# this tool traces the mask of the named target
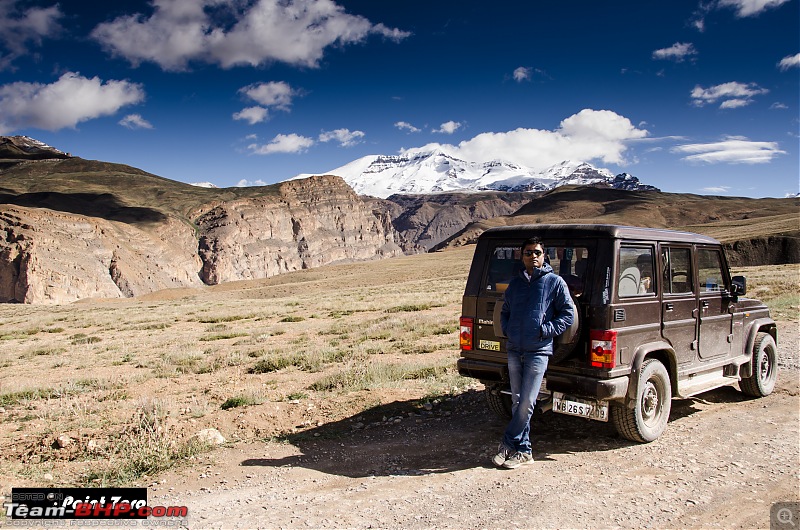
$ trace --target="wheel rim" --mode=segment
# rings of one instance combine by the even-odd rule
[[[646,424],[650,425],[656,422],[659,414],[661,401],[660,402],[658,389],[652,380],[648,380],[643,391],[641,401],[641,405],[642,419]]]
[[[765,383],[769,381],[771,376],[772,366],[769,349],[765,349],[762,353],[759,365],[759,376],[761,381]]]

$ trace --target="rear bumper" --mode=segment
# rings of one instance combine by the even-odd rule
[[[624,376],[607,379],[603,379],[572,374],[547,371],[546,376],[546,386],[548,391],[555,391],[579,397],[584,397],[599,400],[623,400],[627,394],[629,383],[629,376]],[[484,382],[509,383],[507,365],[493,362],[460,358],[457,362],[458,371],[460,375],[477,379]]]
[[[457,367],[459,374],[465,377],[469,377],[488,382],[509,382],[507,365],[494,362],[482,361],[463,358],[459,358],[457,362]]]
[[[598,400],[620,400],[625,398],[627,394],[629,383],[629,376],[624,376],[608,379],[601,379],[578,375],[548,372],[546,376],[548,390],[561,392],[572,395],[592,398]]]

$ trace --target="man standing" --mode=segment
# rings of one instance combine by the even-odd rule
[[[522,262],[525,268],[520,274],[511,280],[506,290],[501,315],[502,330],[507,339],[508,365],[512,397],[512,418],[507,427],[497,453],[492,460],[495,465],[510,469],[533,462],[529,436],[531,419],[548,361],[553,352],[553,338],[564,332],[573,323],[574,311],[566,283],[545,261],[545,249],[540,238],[534,237],[525,241],[522,246]]]

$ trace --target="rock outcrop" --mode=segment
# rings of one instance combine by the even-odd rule
[[[402,254],[402,249],[395,243],[395,233],[387,214],[372,211],[339,177],[315,176],[307,179],[289,181],[278,185],[278,195],[224,202],[199,215],[194,221],[201,234],[199,241],[199,255],[203,262],[201,276],[206,284],[215,284],[235,280],[267,278],[285,272],[321,266],[327,264],[394,256]]]
[[[26,204],[0,204],[0,302],[41,303],[66,303],[85,298],[115,298],[136,296],[167,288],[194,287],[236,280],[265,278],[285,272],[333,263],[389,257],[402,254],[388,213],[372,210],[338,177],[325,176],[289,182],[266,188],[261,195],[200,205],[187,218],[171,213],[126,222],[117,220],[119,214],[98,217],[56,209],[59,198],[48,197],[48,208],[39,208]]]
[[[539,194],[533,193],[491,192],[465,193],[445,193],[430,195],[393,195],[384,200],[376,199],[372,201],[375,207],[385,211],[392,219],[392,224],[399,237],[399,241],[405,252],[429,251],[458,232],[471,223],[500,216],[510,215],[522,206],[535,198]]]
[[[126,223],[47,209],[0,204],[0,301],[40,304],[70,302],[84,298],[115,298],[135,296],[166,288],[203,286],[198,274],[201,264],[195,250],[196,244],[193,228],[173,218],[147,231]]]

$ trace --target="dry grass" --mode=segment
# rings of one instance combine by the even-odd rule
[[[191,441],[191,436],[205,427],[218,428],[229,441],[265,438],[294,432],[301,425],[315,425],[351,417],[378,404],[457,392],[476,383],[455,374],[457,327],[464,284],[474,247],[467,247],[445,252],[308,270],[259,281],[237,282],[200,290],[167,291],[132,300],[86,302],[60,306],[0,305],[0,480],[20,486],[45,483],[44,474],[51,474],[55,485],[145,484],[156,474],[208,449]],[[777,318],[797,321],[800,308],[800,267],[790,266],[737,269],[748,277],[748,292],[769,302]],[[60,448],[56,438],[66,434],[73,441]]]

